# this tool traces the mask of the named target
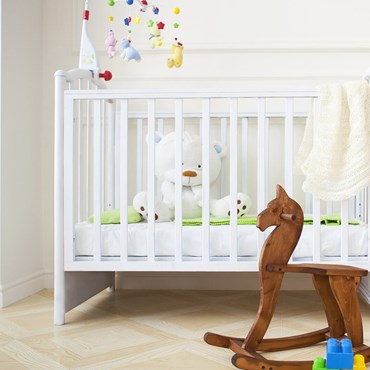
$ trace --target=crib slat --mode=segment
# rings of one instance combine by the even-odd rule
[[[66,97],[65,99],[64,122],[64,134],[60,138],[64,137],[64,159],[63,157],[64,165],[64,195],[68,201],[64,201],[64,248],[60,248],[64,251],[64,256],[58,255],[58,258],[64,258],[66,263],[71,263],[74,259],[73,247],[74,233],[74,221],[75,221],[73,205],[74,201],[73,196],[74,192],[74,180],[73,182],[74,174],[74,118],[73,99]],[[59,144],[63,145],[63,141]],[[67,197],[72,197],[71,199]]]
[[[82,102],[80,99],[78,102],[78,107],[77,111],[78,117],[78,136],[77,159],[77,186],[78,190],[77,195],[78,199],[77,204],[77,218],[78,222],[81,222],[82,216],[82,123],[83,111]],[[79,80],[79,89],[81,89],[81,80]]]
[[[222,165],[220,175],[221,189],[220,193],[221,195],[226,194],[227,189],[226,188],[227,177],[226,164],[226,160],[225,162],[223,157],[222,160]],[[225,117],[221,118],[221,124],[220,133],[221,141],[222,143],[226,143],[228,142],[227,137],[227,120]]]
[[[242,169],[241,173],[242,179],[242,191],[247,194],[248,194],[248,153],[249,149],[248,144],[248,135],[249,121],[247,117],[243,117],[242,120]]]
[[[183,131],[183,101],[180,99],[176,99],[175,104],[175,131],[176,135],[175,140],[176,143],[175,148],[175,231],[176,229],[175,238],[175,261],[182,261],[182,218],[183,220],[182,211],[182,153]]]
[[[238,247],[237,242],[237,193],[238,169],[238,160],[237,156],[238,144],[237,125],[238,117],[238,101],[236,98],[232,98],[230,106],[230,261],[237,261],[237,251]]]
[[[90,190],[91,186],[90,175],[90,155],[91,157],[90,150],[91,150],[90,145],[90,129],[91,121],[90,123],[91,107],[90,100],[87,100],[86,105],[86,196],[85,200],[86,204],[86,215],[89,216],[91,212],[90,211]]]
[[[105,104],[107,104],[107,128],[108,132],[107,143],[107,157],[108,175],[107,173],[108,178],[107,183],[108,181],[107,188],[108,186],[107,193],[107,205],[108,209],[113,209],[115,201],[114,199],[115,195],[114,189],[115,183],[115,152],[114,154],[115,148],[114,142],[115,136],[115,106],[113,101],[109,101]]]
[[[106,201],[105,199],[106,195],[105,190],[105,185],[107,182],[106,175],[105,177],[106,171],[106,162],[105,158],[106,148],[106,137],[105,139],[106,133],[105,120],[106,114],[104,101],[101,101],[101,205],[102,209],[105,209],[106,205]]]
[[[157,177],[156,180],[156,194],[159,199],[161,199],[162,195],[161,184],[161,179],[160,181]],[[162,134],[164,133],[164,120],[161,118],[157,120],[157,131]]]
[[[102,144],[101,140],[102,136],[101,107],[101,101],[95,99],[94,104],[94,249],[94,261],[100,261],[101,257],[101,190],[102,168]]]
[[[210,141],[209,137],[210,127],[210,99],[203,99],[202,104],[202,124],[201,128],[202,134],[202,261],[206,263],[210,258],[210,252],[209,248],[210,240],[210,204],[209,206],[210,195],[209,190],[210,184],[209,173],[210,175],[209,160],[209,155]]]
[[[266,202],[267,197],[266,192],[267,186],[266,169],[267,163],[266,148],[267,144],[266,129],[266,98],[258,98],[258,115],[257,142],[258,142],[257,153],[257,213],[261,212],[266,206],[267,200]],[[259,231],[258,235],[257,260],[259,260],[260,252],[265,239],[265,233]]]
[[[266,98],[258,98],[258,135],[257,142],[258,140],[257,157],[257,187],[258,191],[257,200],[257,213],[261,212],[265,207],[267,198],[266,193],[267,184],[266,171],[267,160],[266,151],[267,142],[266,133]]]
[[[127,214],[128,206],[127,192],[128,186],[128,103],[127,99],[120,101],[120,172],[119,170],[120,176],[120,237],[121,261],[126,262],[128,258],[128,212]]]
[[[312,203],[313,213],[313,233],[314,233],[313,237],[314,241],[313,250],[313,262],[319,262],[321,257],[321,204],[319,199],[313,197]],[[313,128],[314,132],[317,128],[318,114],[318,99],[313,99]]]
[[[136,124],[136,138],[137,136],[136,145],[136,171],[136,193],[144,191],[143,190],[143,119],[137,119]]]
[[[149,99],[148,102],[148,154],[147,161],[148,165],[147,172],[148,194],[147,200],[148,202],[147,206],[148,216],[148,224],[147,247],[148,261],[153,262],[155,255],[154,251],[155,245],[155,218],[154,209],[155,187],[155,168],[154,170],[155,162],[155,99]]]
[[[349,249],[348,251],[349,241],[349,204],[348,200],[344,200],[342,201],[341,202],[341,261],[344,262],[348,262],[348,255]]]
[[[284,160],[285,164],[285,168],[284,172],[285,176],[284,182],[285,186],[285,189],[290,196],[293,197],[293,128],[294,106],[294,101],[292,97],[286,99],[285,104],[286,102],[285,115],[285,141],[284,145],[285,153]]]
[[[313,262],[320,262],[321,246],[321,219],[320,200],[318,199],[313,199]]]
[[[118,122],[114,121],[114,158],[115,156],[114,163],[114,169],[115,173],[114,178],[114,208],[119,208],[120,206],[120,150],[120,145],[121,130],[120,132],[121,124],[121,117]],[[118,101],[117,104],[119,115],[120,113],[120,105]]]
[[[366,201],[367,199],[366,206],[366,215],[367,219],[366,219],[368,231],[367,233],[368,241],[367,256],[367,260],[370,261],[370,208],[368,204],[368,203],[370,196],[370,187],[367,187],[366,190]]]

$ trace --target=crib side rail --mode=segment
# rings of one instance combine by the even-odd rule
[[[65,92],[64,129],[63,161],[64,165],[64,198],[63,202],[64,222],[64,265],[67,270],[138,271],[258,271],[259,252],[268,233],[258,233],[254,254],[240,256],[239,232],[242,226],[238,225],[237,212],[238,190],[253,194],[253,213],[256,214],[264,209],[274,190],[276,178],[293,198],[299,191],[294,173],[294,158],[297,147],[297,121],[301,127],[309,112],[300,110],[299,105],[302,99],[317,99],[317,92],[313,91],[215,91],[176,92],[130,91],[104,91],[73,90]],[[358,216],[358,202],[346,201],[339,205],[325,204],[306,195],[305,211],[312,214],[312,223],[309,227],[313,241],[310,262],[349,262],[367,267],[369,251],[361,258],[354,261],[349,253],[350,219]],[[181,184],[182,144],[184,127],[196,127],[202,138],[202,155],[203,183],[202,194],[203,210],[200,227],[201,253],[197,256],[184,254],[187,226],[183,226],[182,211],[183,188]],[[174,189],[175,219],[173,223],[174,247],[172,254],[157,256],[157,234],[161,232],[163,226],[155,222],[155,196],[161,193],[155,180],[156,146],[156,131],[168,131],[170,126],[175,132],[175,185]],[[210,167],[209,148],[216,131],[217,136],[228,141],[229,155],[223,160],[222,177],[218,185],[220,194],[230,194],[230,224],[228,228],[228,254],[219,259],[212,251],[212,230],[210,212],[211,188],[209,180]],[[132,204],[132,195],[144,189],[147,193],[148,220],[146,224],[144,252],[137,257],[130,250],[132,224],[128,224],[127,208]],[[341,244],[339,256],[327,258],[322,249],[323,213],[333,213],[338,207],[341,214],[340,236]],[[101,224],[101,212],[113,208],[120,208],[119,253],[107,257],[106,250],[105,230]],[[76,223],[84,222],[90,214],[94,216],[93,227],[93,249],[88,256],[76,256]],[[276,138],[276,128],[282,129],[281,141],[282,173],[272,175],[274,151],[272,143]],[[284,105],[282,110],[274,110],[272,103],[275,99]],[[169,111],[161,110],[162,103],[170,104],[173,109]],[[189,101],[194,102],[196,109],[188,110]],[[301,257],[293,257],[292,262],[299,262]],[[130,172],[132,168],[137,169],[134,176]],[[361,199],[368,201],[364,192]],[[131,107],[140,104],[140,110]],[[81,141],[82,130],[86,138]],[[255,163],[251,168],[252,157]]]

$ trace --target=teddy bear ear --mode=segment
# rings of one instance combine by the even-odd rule
[[[155,144],[158,144],[161,140],[162,142],[162,140],[164,136],[163,134],[159,132],[155,132],[154,136],[154,140]],[[146,141],[148,144],[148,135],[146,135]]]
[[[221,159],[222,158],[227,155],[227,148],[225,144],[221,142],[214,142],[213,145],[213,147]]]

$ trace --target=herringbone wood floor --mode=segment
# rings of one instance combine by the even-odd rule
[[[241,337],[245,336],[254,319],[258,306],[259,292],[172,291],[119,291],[111,293],[105,291],[68,313],[66,325],[58,327],[53,325],[53,290],[43,290],[37,294],[0,311],[0,369],[12,370],[31,369],[83,369],[176,370],[210,370],[235,369],[230,362],[232,351],[208,346],[202,339],[204,332],[211,331]],[[282,292],[276,313],[267,335],[272,337],[298,334],[305,331],[318,329],[325,325],[325,318],[315,292]],[[313,359],[319,356],[325,357],[325,345],[318,345],[311,348],[277,353],[267,356],[274,359]],[[361,301],[366,342],[370,344],[370,307]]]

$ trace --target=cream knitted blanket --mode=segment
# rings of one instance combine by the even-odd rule
[[[370,185],[370,89],[367,81],[356,81],[347,83],[322,86],[320,90],[316,123],[314,128],[312,113],[308,120],[303,139],[297,155],[297,163],[306,176],[303,186],[304,191],[312,194],[317,198],[329,201],[335,201],[347,199],[366,186]]]

